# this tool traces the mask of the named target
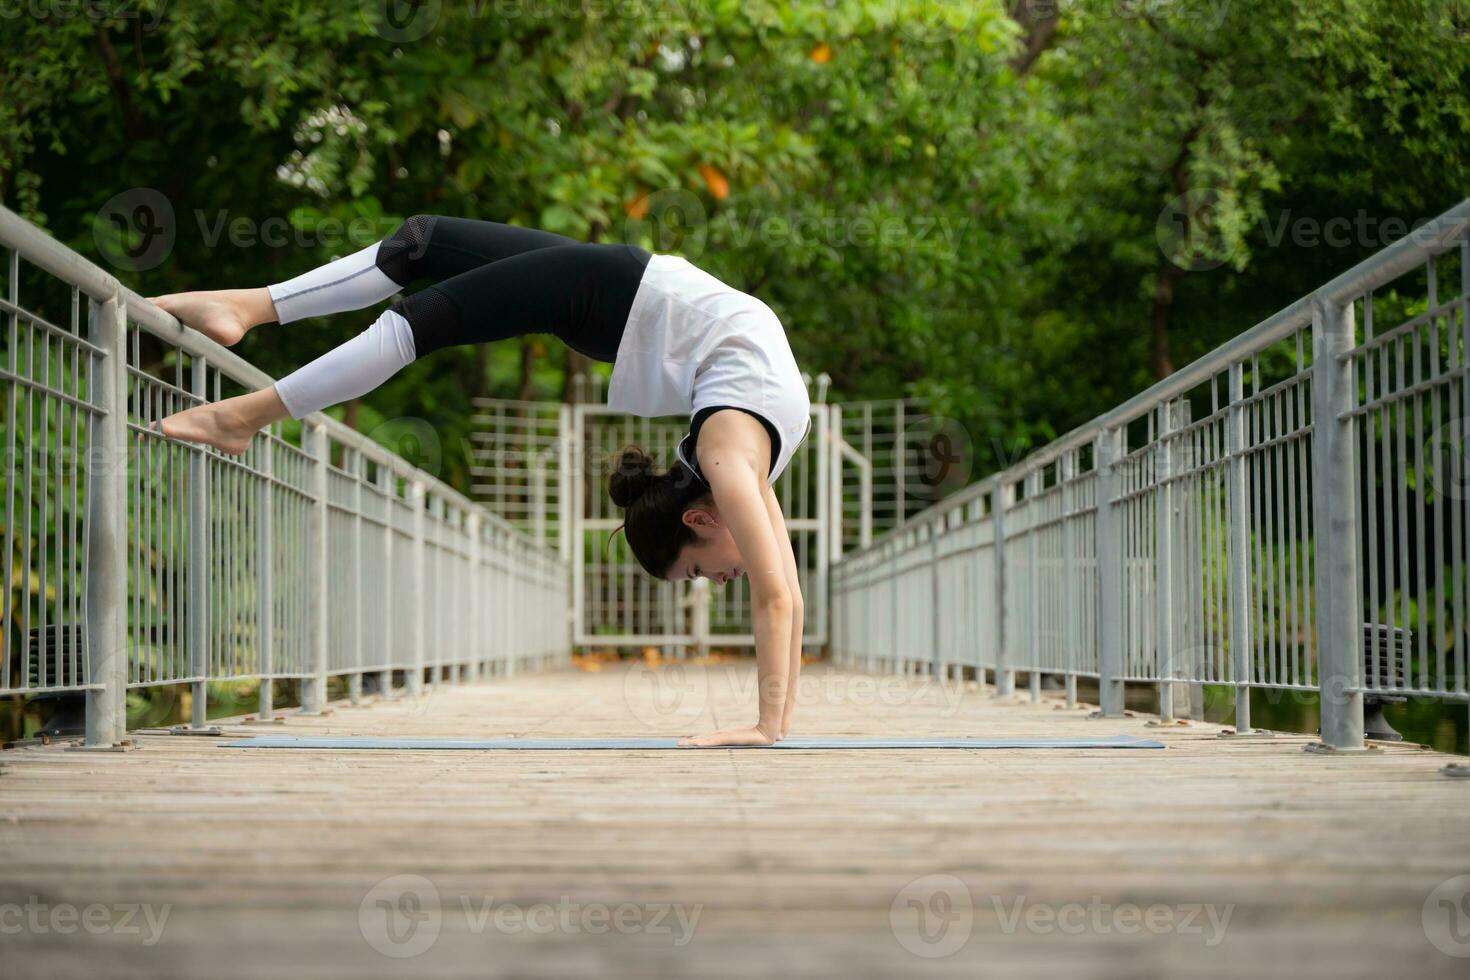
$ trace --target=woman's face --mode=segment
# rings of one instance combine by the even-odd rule
[[[722,585],[745,574],[744,562],[729,530],[719,519],[718,511],[711,505],[706,508],[692,508],[684,512],[683,522],[696,535],[696,540],[683,548],[667,574],[670,580],[689,579],[703,577]]]

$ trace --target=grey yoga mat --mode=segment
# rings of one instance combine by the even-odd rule
[[[414,750],[660,750],[679,749],[679,737],[449,739],[425,738],[324,737],[260,736],[251,738],[224,740],[222,748],[302,749],[337,750],[343,749]],[[996,738],[858,738],[822,737],[788,738],[770,747],[780,749],[830,750],[843,749],[900,750],[905,749],[1164,749],[1163,742],[1127,735],[1074,739]]]

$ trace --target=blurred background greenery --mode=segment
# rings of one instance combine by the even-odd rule
[[[146,269],[114,261],[114,272],[144,293],[273,283],[384,236],[410,213],[446,213],[537,226],[583,238],[681,251],[731,284],[762,296],[783,318],[803,367],[832,376],[835,397],[922,395],[973,433],[978,474],[999,467],[1167,374],[1464,197],[1470,165],[1470,7],[1454,0],[943,0],[481,0],[473,5],[367,0],[357,4],[139,0],[112,17],[76,4],[7,19],[0,46],[0,199],[85,254],[109,257],[109,201],[137,187],[157,189],[173,210],[171,248]],[[340,414],[365,432],[404,415],[426,419],[442,437],[444,478],[465,488],[470,400],[477,395],[569,397],[567,351],[532,337],[523,342],[451,351],[423,361]],[[366,327],[372,311],[250,334],[240,353],[279,375]],[[1181,203],[1196,222],[1181,242],[1169,239]]]
[[[274,283],[384,237],[411,213],[444,213],[540,227],[578,237],[676,251],[777,310],[804,369],[832,377],[832,399],[917,395],[970,431],[977,477],[1004,465],[1170,373],[1465,197],[1470,166],[1470,4],[1456,0],[514,0],[329,3],[136,0],[128,5],[38,4],[6,14],[0,34],[0,200],[145,293]],[[446,351],[414,364],[366,398],[333,410],[349,424],[391,443],[407,418],[426,420],[441,440],[443,479],[469,489],[468,434],[476,395],[573,399],[572,373],[606,370],[533,336],[518,342]],[[252,332],[238,350],[278,376],[364,329],[374,312]],[[167,202],[166,249],[142,263],[127,254],[144,230],[120,221],[145,187]]]

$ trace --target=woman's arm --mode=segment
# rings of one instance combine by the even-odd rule
[[[781,508],[772,488],[767,484],[764,489],[765,503],[772,527],[780,546],[783,568],[793,600],[793,611],[790,644],[790,661],[785,708],[780,731],[780,738],[785,738],[790,732],[798,690],[804,625],[804,607],[795,555]]]
[[[704,423],[697,450],[701,469],[709,483],[717,507],[740,552],[750,585],[757,659],[759,716],[755,726],[723,730],[681,742],[689,746],[770,745],[779,738],[787,699],[794,600],[763,492],[769,464],[770,440],[760,423],[744,412],[724,411],[715,413]]]

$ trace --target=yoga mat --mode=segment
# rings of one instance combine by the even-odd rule
[[[431,738],[316,737],[263,736],[223,741],[222,748],[241,748],[340,750],[344,749],[419,750],[679,750],[679,738],[665,737],[445,739]],[[856,738],[822,737],[789,738],[764,748],[816,750],[859,749],[887,750],[918,749],[1164,749],[1163,742],[1127,735],[1074,739],[994,738]],[[715,746],[714,748],[743,748],[734,746]]]

